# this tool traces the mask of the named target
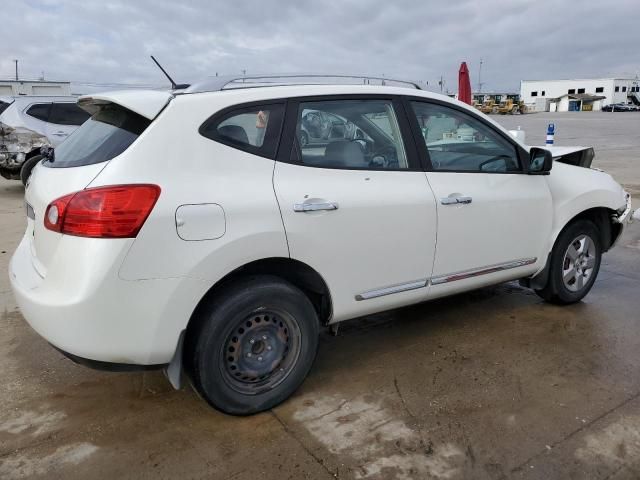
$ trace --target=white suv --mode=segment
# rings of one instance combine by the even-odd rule
[[[213,406],[231,414],[247,414],[267,409],[286,399],[302,383],[315,358],[319,328],[349,319],[519,278],[546,300],[563,305],[578,301],[590,290],[597,276],[602,254],[614,245],[631,213],[630,197],[608,174],[588,168],[593,150],[559,149],[553,160],[549,151],[522,145],[495,122],[466,105],[443,96],[415,89],[375,85],[290,85],[238,89],[217,77],[179,92],[125,91],[81,97],[78,104],[94,115],[54,151],[56,156],[36,166],[26,192],[27,230],[10,263],[10,278],[19,306],[30,325],[50,343],[76,361],[100,368],[125,369],[164,367],[177,388],[184,368],[200,394]],[[362,132],[357,138],[300,144],[304,111],[320,112]]]
[[[88,119],[89,114],[76,105],[77,98],[72,96],[17,96],[15,97],[0,97],[0,175],[8,179],[19,179],[25,184],[33,168],[42,158],[41,154],[41,147],[56,147],[81,124]]]

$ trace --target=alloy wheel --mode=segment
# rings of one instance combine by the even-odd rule
[[[569,245],[564,255],[562,277],[564,286],[571,292],[577,292],[583,289],[587,285],[593,274],[596,263],[596,247],[594,242],[588,235],[582,234],[573,240]]]

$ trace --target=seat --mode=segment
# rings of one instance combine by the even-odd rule
[[[218,127],[218,134],[231,140],[237,142],[245,144],[250,144],[248,136],[244,128],[240,126],[236,125],[225,125]]]
[[[347,141],[336,141],[328,144],[325,150],[323,166],[335,168],[366,168],[369,166],[366,160],[363,152],[360,146],[357,142]]]

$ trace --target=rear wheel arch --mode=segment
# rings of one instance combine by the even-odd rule
[[[202,317],[199,312],[218,295],[223,295],[225,290],[243,280],[258,275],[276,277],[297,287],[308,297],[315,309],[322,324],[328,323],[332,313],[332,304],[330,291],[326,283],[320,274],[307,264],[293,259],[282,257],[273,257],[250,262],[230,272],[212,286],[198,303],[191,316],[186,328],[186,340],[193,336],[199,330],[198,319]]]

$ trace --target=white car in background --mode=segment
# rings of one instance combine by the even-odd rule
[[[213,406],[231,414],[249,414],[273,407],[291,395],[305,378],[315,358],[319,328],[353,318],[515,279],[534,289],[543,299],[558,304],[576,303],[590,291],[598,273],[602,254],[614,246],[631,214],[630,196],[606,173],[588,168],[594,152],[590,149],[564,149],[555,153],[522,145],[497,123],[457,100],[417,89],[374,85],[291,85],[249,88],[220,76],[180,91],[121,91],[81,97],[78,104],[94,115],[56,149],[55,157],[36,166],[26,192],[27,230],[10,263],[11,284],[24,317],[41,336],[77,362],[108,369],[166,368],[171,383],[178,388],[184,367],[196,389]],[[365,134],[364,138],[329,142],[323,148],[299,143],[304,111],[321,112],[348,120]]]
[[[34,165],[41,159],[40,151],[43,146],[53,148],[58,145],[89,117],[88,113],[77,106],[77,98],[70,96],[17,96],[13,97],[0,97],[0,175],[8,179],[21,179],[24,185]]]

